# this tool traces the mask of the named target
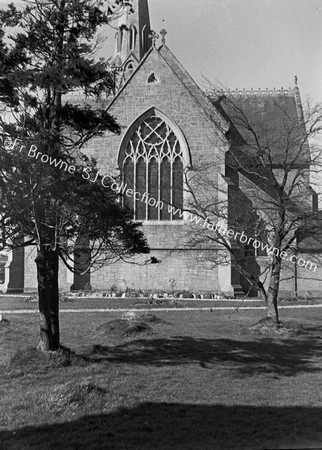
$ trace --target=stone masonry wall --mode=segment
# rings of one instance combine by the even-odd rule
[[[37,273],[35,260],[36,256],[36,247],[27,247],[25,250],[25,267],[24,290],[26,292],[33,292],[37,291]],[[59,287],[60,291],[69,291],[70,287],[72,284],[72,275],[60,260],[59,269]]]
[[[219,174],[223,171],[225,154],[228,144],[219,127],[210,120],[205,112],[157,50],[153,50],[112,104],[110,112],[117,120],[121,127],[121,135],[115,135],[108,133],[103,137],[92,139],[84,152],[97,159],[101,175],[119,176],[118,160],[120,149],[124,137],[132,124],[151,108],[155,108],[168,118],[175,131],[179,129],[187,143],[185,160],[194,167],[210,163],[214,165],[209,175],[214,186],[223,182]],[[94,289],[108,289],[113,285],[146,289],[170,290],[169,279],[174,277],[178,289],[186,289],[194,291],[215,291],[221,286],[230,286],[230,267],[220,271],[220,280],[218,276],[218,267],[212,268],[202,256],[202,250],[190,250],[184,247],[186,232],[186,225],[175,222],[160,222],[144,224],[143,229],[151,249],[151,254],[138,256],[137,261],[143,262],[153,256],[161,260],[160,264],[135,265],[123,263],[114,264],[91,274],[91,283]],[[33,254],[27,258],[25,284],[27,290],[36,287],[36,271]],[[61,268],[60,281],[61,289],[69,288],[72,283],[70,276],[65,268]],[[215,188],[208,192],[199,190],[197,193],[215,200],[216,192]],[[156,83],[147,83],[150,74],[155,73]],[[199,258],[194,257],[200,251]]]
[[[124,292],[126,288],[135,289],[163,291],[171,292],[170,279],[175,280],[177,290],[186,290],[194,292],[216,292],[218,286],[217,271],[210,267],[200,270],[191,252],[179,250],[170,252],[166,250],[153,250],[150,255],[140,255],[133,260],[138,264],[128,264],[121,262],[106,267],[96,272],[91,275],[91,284],[94,289],[107,290],[114,286]],[[144,265],[151,255],[155,257],[161,262],[156,264],[148,263]],[[201,251],[199,256],[202,256]]]
[[[122,130],[120,137],[109,133],[102,138],[92,139],[88,151],[97,159],[101,174],[119,175],[118,160],[121,144],[128,129],[139,117],[151,108],[155,108],[165,115],[184,135],[188,145],[187,150],[191,159],[192,166],[210,162],[217,164],[217,170],[211,174],[212,182],[216,185],[219,171],[223,165],[227,142],[215,124],[209,120],[203,111],[155,48],[125,88],[116,99],[110,109],[110,113],[117,118]],[[180,288],[214,290],[218,280],[217,269],[205,268],[206,263],[198,266],[188,250],[180,250],[169,255],[170,250],[182,248],[182,240],[185,233],[182,225],[166,222],[153,224],[143,225],[143,231],[146,235],[151,249],[151,256],[161,257],[162,263],[143,267],[120,264],[114,265],[92,274],[92,287],[107,288],[114,284],[118,285],[125,280],[126,285],[144,289],[155,288],[169,290],[169,278],[175,278]],[[148,78],[151,73],[155,74],[157,82],[151,84],[147,83]],[[226,270],[226,277],[230,276],[229,270]],[[210,195],[216,195],[214,189]]]

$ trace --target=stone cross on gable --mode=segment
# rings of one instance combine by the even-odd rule
[[[151,37],[153,46],[157,45],[156,44],[157,39],[158,40],[160,36],[153,30],[151,30],[151,34],[149,36],[150,39]]]
[[[166,42],[165,36],[168,34],[166,30],[164,29],[163,28],[160,32],[160,34],[162,37],[162,44],[165,44]]]

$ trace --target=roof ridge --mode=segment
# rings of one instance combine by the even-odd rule
[[[237,89],[221,89],[207,90],[205,94],[210,95],[216,91],[216,94],[225,95],[250,96],[264,96],[281,95],[294,96],[294,88],[289,87],[287,90],[282,87],[279,89],[274,88],[270,89],[267,88],[263,89],[259,88],[255,90],[253,88],[249,89],[244,89],[246,88],[241,89],[235,88]]]

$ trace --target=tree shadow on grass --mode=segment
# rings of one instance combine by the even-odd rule
[[[317,365],[322,356],[322,340],[318,337],[307,336],[300,339],[257,339],[245,341],[230,339],[218,339],[196,338],[189,336],[175,336],[171,338],[147,339],[137,339],[111,347],[95,345],[85,352],[86,357],[96,362],[105,361],[116,363],[123,363],[159,366],[193,364],[198,364],[204,368],[210,368],[218,362],[226,362],[230,369],[235,370],[242,376],[248,376],[263,373],[270,373],[283,376],[293,376],[302,372],[312,373],[322,371],[322,364]]]
[[[16,450],[100,449],[124,450],[128,449],[179,450],[210,450],[234,448],[242,449],[295,448],[319,448],[322,443],[321,425],[322,421],[322,409],[305,407],[268,407],[176,404],[156,403],[144,403],[132,408],[122,408],[108,414],[101,414],[82,417],[75,421],[22,428],[13,432],[7,431],[0,432],[1,449]]]

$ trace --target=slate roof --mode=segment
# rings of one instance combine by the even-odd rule
[[[245,118],[257,132],[260,128],[259,135],[270,140],[271,146],[271,155],[277,166],[282,163],[292,163],[294,161],[300,165],[310,162],[310,151],[307,143],[303,145],[303,136],[305,136],[305,128],[301,100],[298,86],[293,89],[285,90],[231,91],[219,92],[210,95],[212,102],[238,132],[246,143],[252,143],[253,137],[243,122]],[[286,153],[287,144],[289,152]],[[243,112],[241,114],[238,109]]]

